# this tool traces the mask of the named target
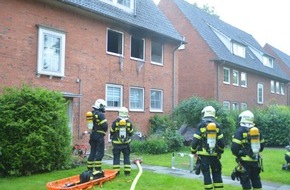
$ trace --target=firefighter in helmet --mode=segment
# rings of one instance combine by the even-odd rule
[[[129,119],[128,113],[128,109],[125,107],[121,107],[118,113],[118,118],[113,121],[110,131],[110,137],[112,141],[113,148],[112,153],[113,151],[113,169],[119,170],[118,171],[118,175],[120,172],[120,156],[122,152],[124,159],[124,172],[126,176],[130,176],[131,171],[130,152],[130,147],[131,137],[133,133],[133,127],[132,123]]]
[[[215,121],[215,109],[211,106],[207,106],[202,110],[203,118],[197,126],[194,133],[193,138],[192,144],[191,151],[197,158],[196,170],[196,174],[200,174],[199,173],[201,169],[204,179],[204,189],[223,189],[223,182],[221,173],[222,167],[220,160],[221,155],[224,151],[224,145],[225,147],[224,140],[222,130],[220,124]]]
[[[236,131],[233,137],[232,142],[231,149],[232,153],[236,156],[236,160],[238,164],[239,169],[234,171],[232,175],[232,179],[234,180],[236,175],[238,174],[241,185],[244,190],[251,189],[256,189],[254,190],[262,189],[262,186],[260,176],[260,172],[263,170],[261,158],[259,153],[263,151],[264,145],[264,140],[261,133],[257,127],[255,127],[254,120],[254,116],[252,112],[247,110],[240,113],[239,118],[239,127]]]
[[[106,103],[103,99],[97,99],[93,105],[92,108],[94,109],[90,112],[87,112],[87,119],[89,114],[92,118],[92,125],[88,128],[91,130],[89,143],[91,148],[89,157],[88,158],[87,163],[87,167],[89,171],[102,171],[102,160],[104,156],[104,152],[105,146],[104,135],[105,137],[108,127],[108,125],[107,120],[104,113],[105,113]]]

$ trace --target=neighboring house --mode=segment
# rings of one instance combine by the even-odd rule
[[[182,50],[178,51],[179,63],[179,102],[192,96],[197,96],[206,98],[216,100],[222,103],[227,110],[243,110],[258,106],[268,105],[273,103],[278,104],[287,105],[287,98],[288,86],[289,78],[279,65],[274,62],[274,58],[265,51],[251,35],[231,25],[224,22],[217,17],[206,12],[192,4],[182,0],[160,0],[158,6],[182,36],[187,43]],[[279,93],[271,93],[271,80],[279,83]]]
[[[280,64],[281,68],[287,73],[289,78],[290,78],[290,56],[276,48],[267,43],[264,45],[264,49],[271,55],[276,59],[273,61],[279,64]],[[281,88],[279,91],[279,86],[282,85],[278,82],[280,81],[273,81],[275,80],[271,81],[271,92],[279,94],[280,93],[285,93],[280,90],[284,88]],[[288,105],[290,105],[290,89],[289,87],[290,83],[286,84],[288,85]]]
[[[87,142],[87,136],[83,139],[86,129],[86,112],[92,110],[92,106],[96,99],[101,98],[106,100],[107,104],[106,116],[110,127],[113,121],[118,115],[117,110],[123,106],[127,107],[136,131],[147,133],[150,117],[157,113],[169,113],[178,101],[177,71],[178,67],[176,55],[176,51],[182,42],[182,38],[152,0],[24,0],[11,0],[7,1],[1,0],[0,5],[0,90],[4,87],[19,87],[23,84],[29,84],[36,87],[42,87],[63,93],[64,97],[69,100],[68,113],[70,120],[70,126],[74,139],[73,143]]]

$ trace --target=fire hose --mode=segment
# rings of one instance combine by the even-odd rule
[[[132,162],[135,164],[136,164],[139,170],[138,174],[137,175],[134,179],[132,184],[130,190],[134,190],[137,183],[139,179],[142,174],[143,170],[142,172],[142,167],[141,166],[142,160],[140,159],[136,159]]]

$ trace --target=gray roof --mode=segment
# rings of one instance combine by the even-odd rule
[[[175,41],[179,41],[179,42],[183,41],[180,35],[169,21],[164,15],[153,1],[154,0],[136,0],[136,7],[135,12],[131,13],[125,11],[117,7],[99,0],[58,0],[60,1],[91,12],[98,15],[117,21],[126,25],[130,25],[131,27],[135,27],[142,30],[147,30],[159,35],[166,37]]]
[[[267,44],[280,59],[286,64],[289,69],[290,69],[290,56],[276,48],[268,44]]]
[[[289,80],[286,73],[284,73],[278,64],[274,64],[273,68],[266,67],[254,54],[249,47],[250,46],[263,53],[271,57],[261,46],[255,39],[253,36],[221,20],[216,16],[210,14],[194,5],[187,2],[183,0],[173,0],[188,20],[210,47],[216,56],[213,60],[223,60],[229,62],[233,65],[265,75],[272,77],[278,78],[284,80]],[[211,28],[211,26],[213,27],[236,42],[246,45],[246,59],[232,54]]]

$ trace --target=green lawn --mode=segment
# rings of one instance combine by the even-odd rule
[[[10,190],[45,190],[47,182],[68,177],[73,175],[77,175],[86,170],[85,165],[77,168],[69,170],[52,172],[50,173],[34,175],[26,177],[10,178],[0,178],[1,189]],[[203,184],[202,180],[195,180],[154,173],[149,171],[144,171],[138,182],[136,188],[138,190],[145,190],[149,189],[160,190],[169,189],[167,190],[199,189],[203,189]],[[281,167],[284,162],[284,149],[267,149],[267,147],[263,153],[264,163],[264,172],[261,174],[262,180],[286,184],[290,185],[290,172],[282,171]],[[133,169],[131,177],[126,177],[123,175],[118,176],[112,181],[104,183],[102,188],[95,186],[94,189],[114,190],[127,189],[129,190],[134,179],[138,172],[138,169]],[[160,155],[132,154],[130,158],[142,158],[143,164],[156,165],[171,167],[171,158],[172,152],[167,154]],[[235,165],[234,158],[231,154],[229,149],[226,150],[221,160],[223,165],[223,175],[229,176]],[[226,190],[235,190],[242,189],[238,186],[224,185]],[[111,168],[111,166],[105,165],[104,168]],[[188,150],[186,149],[181,152],[185,152]],[[196,174],[188,174],[192,176]]]

